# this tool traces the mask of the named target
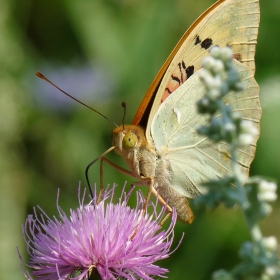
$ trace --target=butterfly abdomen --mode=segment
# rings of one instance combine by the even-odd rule
[[[156,167],[155,184],[154,186],[158,193],[167,203],[171,207],[175,207],[178,215],[178,218],[184,222],[192,223],[194,216],[189,204],[188,200],[186,196],[181,194],[177,191],[175,189],[171,184],[172,178],[172,174],[169,161],[165,157],[161,157],[157,159]]]
[[[184,196],[180,194],[171,187],[168,185],[164,185],[166,186],[161,186],[157,187],[157,191],[162,198],[167,202],[170,207],[175,207],[178,215],[178,218],[184,222],[190,223],[194,220],[194,216],[189,204],[187,197]]]

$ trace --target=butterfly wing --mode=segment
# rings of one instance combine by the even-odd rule
[[[214,142],[206,137],[197,134],[196,129],[207,122],[207,116],[198,114],[196,103],[205,94],[205,88],[199,78],[199,70],[180,87],[170,95],[160,107],[152,123],[151,132],[158,155],[166,160],[170,163],[171,173],[170,186],[183,195],[189,197],[194,197],[204,191],[199,184],[213,178],[218,178],[228,173],[232,170],[228,144]],[[241,113],[244,119],[252,121],[258,126],[261,114],[261,110],[259,98],[259,88],[249,68],[236,61],[235,66],[239,73],[245,85],[246,90],[242,93],[231,92],[224,97],[224,102],[230,104],[234,111]],[[238,153],[238,159],[243,172],[248,173],[250,164],[253,159],[256,147],[256,142],[251,145],[239,148]]]
[[[259,0],[220,0],[203,13],[187,31],[181,39],[161,69],[148,91],[139,108],[132,123],[146,128],[146,138],[151,141],[150,130],[151,123],[161,103],[174,91],[179,87],[194,73],[201,68],[202,59],[209,54],[211,47],[217,45],[221,47],[228,46],[232,48],[235,58],[249,67],[253,74],[255,70],[254,55],[260,17],[259,13]]]

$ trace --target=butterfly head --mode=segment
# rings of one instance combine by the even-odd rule
[[[115,149],[116,152],[121,155],[124,156],[134,151],[139,149],[141,146],[145,146],[147,142],[145,136],[144,131],[141,127],[132,125],[121,125],[113,130],[113,144],[116,148]]]

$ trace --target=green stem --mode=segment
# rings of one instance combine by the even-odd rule
[[[233,171],[236,182],[237,188],[241,198],[241,205],[240,205],[244,215],[246,221],[249,228],[250,232],[253,242],[257,243],[261,241],[262,237],[262,234],[260,229],[259,224],[252,221],[248,211],[246,210],[250,207],[250,203],[248,200],[247,195],[242,183],[241,179],[240,179],[242,175],[239,164],[238,165],[237,158],[236,147],[234,144],[230,144],[231,148],[231,152],[233,168]]]

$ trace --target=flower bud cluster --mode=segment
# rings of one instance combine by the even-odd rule
[[[277,186],[275,182],[269,182],[265,180],[261,180],[260,184],[259,182],[258,194],[258,198],[260,201],[267,202],[272,202],[276,201],[277,197]]]
[[[277,240],[274,236],[270,236],[270,237],[263,238],[262,243],[263,247],[265,248],[268,253],[273,253],[277,252]]]
[[[272,206],[269,204],[277,200],[277,184],[274,182],[269,182],[265,180],[261,180],[258,185],[258,189],[257,198],[259,202],[261,205],[260,209],[261,209],[263,216],[265,216],[269,215],[272,211]]]
[[[279,271],[276,266],[266,266],[265,269],[264,273],[261,275],[261,279],[264,280],[279,279],[278,276],[279,278]]]
[[[253,176],[246,180],[245,188],[249,202],[250,202],[248,209],[246,209],[247,215],[256,223],[262,219],[268,216],[272,211],[272,207],[270,203],[276,201],[277,197],[277,186],[275,182],[269,182],[258,176]]]
[[[255,142],[259,134],[259,132],[257,128],[252,121],[246,120],[241,120],[240,125],[240,133],[238,136],[238,141],[241,146],[249,145]]]
[[[261,277],[261,279],[266,280],[275,279],[279,279],[279,275],[280,271],[279,270],[279,266],[275,265],[277,261],[277,251],[278,247],[277,240],[274,236],[270,236],[270,237],[263,238],[262,243],[262,247],[264,248],[263,252],[264,250],[265,257],[267,264]]]
[[[229,143],[233,143],[239,146],[248,145],[254,143],[258,135],[258,130],[251,121],[242,120],[242,116],[238,113],[233,111],[231,107],[223,102],[222,98],[231,91],[240,91],[244,90],[243,83],[240,81],[238,73],[233,64],[233,56],[232,51],[229,47],[221,48],[221,50],[218,46],[212,48],[210,52],[211,56],[207,57],[203,60],[203,69],[200,70],[200,77],[206,88],[206,93],[204,97],[198,101],[198,111],[202,114],[210,114],[210,126],[203,126],[198,129],[199,134],[207,135],[210,139],[217,141],[225,141]],[[214,117],[218,111],[222,111],[222,117]]]
[[[245,242],[239,252],[242,262],[230,271],[222,270],[215,272],[212,279],[219,280],[249,279],[272,280],[280,280],[280,262],[277,256],[277,241],[275,237],[264,238],[259,227],[259,221],[269,215],[272,210],[270,203],[277,199],[277,185],[273,182],[269,182],[257,176],[245,178],[239,166],[238,155],[241,146],[254,144],[259,134],[258,129],[252,121],[242,119],[241,114],[233,109],[230,105],[225,104],[226,95],[243,90],[244,88],[234,67],[231,48],[227,48],[221,49],[215,46],[211,51],[211,57],[207,57],[203,62],[203,68],[200,72],[200,77],[204,84],[207,92],[197,104],[199,113],[209,115],[209,121],[208,125],[201,126],[197,131],[202,134],[215,141],[222,141],[228,144],[233,167],[231,174],[218,179],[213,179],[202,184],[207,190],[205,194],[196,198],[196,204],[214,207],[221,203],[228,207],[232,207],[237,204],[241,207],[245,216],[252,238],[252,242]]]
[[[233,66],[233,62],[232,57],[233,56],[231,48],[227,47],[221,49],[216,46],[211,49],[210,52],[211,56],[204,58],[203,63],[203,68],[200,72],[200,77],[203,81],[205,85],[207,90],[206,97],[213,101],[224,96],[230,90],[242,90],[244,86],[241,86],[237,72]]]

